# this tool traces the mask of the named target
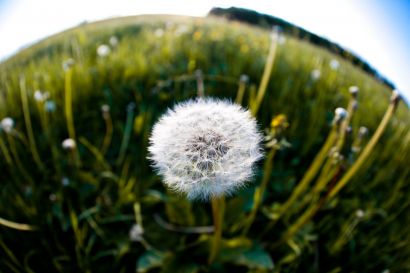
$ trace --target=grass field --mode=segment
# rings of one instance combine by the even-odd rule
[[[266,158],[260,162],[253,184],[226,199],[221,251],[215,262],[209,266],[207,260],[213,225],[210,203],[191,201],[166,189],[146,158],[148,139],[153,125],[169,106],[197,95],[198,78],[203,79],[205,95],[236,100],[238,90],[245,87],[242,105],[252,109],[271,45],[271,33],[261,29],[213,18],[194,18],[170,16],[140,16],[115,19],[82,25],[39,42],[0,64],[0,120],[11,117],[2,124],[0,134],[0,272],[284,272],[410,272],[410,215],[409,211],[410,111],[404,103],[400,103],[382,134],[360,166],[340,191],[328,198],[371,141],[390,103],[391,91],[350,63],[304,41],[285,36],[278,39],[272,72],[266,93],[256,116],[261,130],[278,141],[274,148],[266,147]],[[285,205],[311,168],[311,164],[333,131],[334,110],[338,107],[348,108],[353,99],[349,92],[351,86],[358,86],[358,107],[342,134],[336,133],[342,141],[336,158],[325,155],[311,182],[283,212]],[[360,139],[358,135],[360,126],[368,127],[369,134]],[[305,221],[301,220],[309,208],[319,208]],[[259,202],[256,194],[265,182],[266,187]],[[276,117],[285,114],[288,124]]]

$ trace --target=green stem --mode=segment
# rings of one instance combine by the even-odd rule
[[[262,181],[260,185],[255,190],[252,210],[251,211],[246,222],[246,224],[242,234],[245,235],[247,234],[254,221],[256,217],[257,212],[262,202],[262,199],[265,191],[268,184],[273,167],[273,161],[276,151],[276,149],[272,148],[268,154],[267,158],[264,165],[264,169]]]
[[[277,38],[278,36],[276,32],[272,33],[271,43],[268,54],[267,61],[265,65],[264,70],[260,84],[258,90],[256,97],[256,101],[253,102],[251,106],[251,111],[253,115],[254,116],[258,115],[257,114],[264,97],[269,81],[273,67],[276,52],[277,44]]]
[[[68,131],[69,137],[74,140],[76,139],[75,128],[73,119],[72,106],[72,78],[73,72],[71,68],[66,71],[65,78],[65,113]]]
[[[104,118],[106,126],[106,131],[101,150],[102,155],[105,155],[111,143],[113,132],[113,125],[111,116],[108,112]]]
[[[282,243],[286,241],[298,231],[304,224],[308,222],[325,203],[336,195],[350,180],[356,172],[357,172],[371,152],[383,133],[397,106],[397,102],[391,102],[385,114],[376,131],[354,164],[332,189],[328,193],[319,203],[313,205],[298,219],[296,223],[291,226],[287,231],[278,244]]]
[[[37,148],[35,140],[31,121],[30,116],[29,105],[28,103],[27,92],[25,84],[25,80],[23,76],[22,77],[21,75],[20,80],[21,97],[22,103],[23,113],[26,125],[27,132],[30,145],[30,149],[32,153],[34,160],[39,168],[42,170],[44,169],[44,166],[40,158]]]
[[[276,221],[290,208],[297,199],[306,189],[310,183],[317,174],[320,169],[330,150],[337,138],[337,128],[334,124],[333,127],[320,151],[315,158],[307,171],[300,182],[299,182],[286,202],[282,205],[280,210],[279,215]]]
[[[357,159],[353,165],[340,180],[332,190],[329,194],[328,199],[330,199],[336,195],[350,180],[360,168],[363,164],[379,140],[381,136],[385,130],[389,121],[393,115],[393,114],[398,104],[391,102],[383,118],[376,131]]]
[[[27,224],[18,223],[14,222],[1,218],[0,219],[0,225],[10,228],[22,231],[32,231],[36,229],[35,227]]]
[[[0,149],[2,152],[5,158],[8,165],[12,165],[12,160],[7,148],[2,138],[0,136]]]
[[[246,87],[246,82],[241,80],[240,80],[238,89],[237,94],[235,101],[235,103],[240,104],[242,103]]]
[[[214,262],[219,253],[222,237],[222,231],[223,221],[225,206],[225,200],[223,196],[219,197],[212,197],[211,203],[212,207],[212,211],[214,224],[214,232],[212,244],[209,259],[208,261],[210,265]]]

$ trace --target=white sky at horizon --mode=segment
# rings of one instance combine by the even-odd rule
[[[390,8],[388,3],[397,3],[404,0],[387,1],[379,0],[312,0],[308,1],[300,0],[256,0],[252,1],[238,0],[227,0],[223,1],[211,0],[176,0],[172,1],[160,0],[141,1],[137,0],[118,0],[114,1],[104,0],[0,0],[0,60],[15,53],[22,47],[85,21],[92,21],[111,17],[144,14],[175,14],[197,16],[205,16],[211,8],[216,6],[225,7],[235,6],[253,9],[259,12],[273,15],[295,24],[337,43],[358,55],[364,59],[385,77],[393,82],[407,99],[410,99],[410,49],[410,22],[405,18],[410,18],[410,1],[404,5],[408,10]]]

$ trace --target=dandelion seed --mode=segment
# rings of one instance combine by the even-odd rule
[[[74,59],[70,58],[68,59],[64,61],[63,60],[62,66],[64,71],[66,71],[70,69],[75,63]]]
[[[115,36],[111,36],[109,40],[109,43],[112,47],[116,47],[118,45],[119,41],[117,37]]]
[[[163,36],[164,34],[164,30],[161,28],[159,28],[155,30],[154,35],[159,38]]]
[[[137,224],[134,224],[131,228],[129,232],[129,236],[130,240],[134,242],[138,242],[143,240],[143,235],[144,231],[141,225]]]
[[[340,64],[338,60],[334,59],[332,59],[329,64],[330,68],[333,70],[337,70],[340,66]]]
[[[109,46],[105,44],[101,44],[103,45],[98,46],[97,51],[97,55],[100,57],[104,57],[108,56],[111,52],[111,50]]]
[[[6,117],[2,119],[0,123],[0,127],[4,132],[9,133],[13,130],[14,126],[14,121],[13,119],[9,117]]]
[[[76,144],[75,140],[74,140],[70,138],[66,139],[62,142],[62,145],[63,149],[68,150],[72,150],[76,148]]]
[[[321,71],[318,69],[314,69],[313,71],[312,69],[311,76],[312,80],[316,81],[317,80],[321,77]]]
[[[56,194],[53,193],[49,195],[49,199],[51,202],[55,202],[57,199],[57,198]]]
[[[236,189],[242,187],[252,177],[254,163],[262,157],[260,145],[262,137],[258,131],[256,121],[251,115],[249,111],[245,110],[238,105],[227,102],[210,99],[196,99],[176,105],[173,110],[169,110],[155,125],[150,138],[149,157],[152,161],[159,174],[163,176],[164,183],[174,190],[184,193],[191,199],[206,199],[232,193]]]

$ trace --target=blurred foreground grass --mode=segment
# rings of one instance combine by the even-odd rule
[[[409,170],[410,154],[409,109],[401,103],[382,137],[351,182],[312,219],[285,243],[277,247],[277,242],[303,211],[302,206],[307,198],[304,194],[296,202],[293,215],[276,220],[278,209],[288,198],[328,136],[335,107],[347,107],[350,86],[359,86],[358,108],[350,123],[352,127],[340,152],[345,157],[340,164],[342,173],[356,158],[351,148],[361,126],[366,126],[373,135],[388,105],[391,91],[349,63],[305,42],[288,37],[280,37],[269,86],[257,116],[261,129],[269,128],[272,118],[279,114],[285,115],[290,124],[282,134],[291,145],[276,152],[265,195],[254,222],[245,237],[240,227],[253,207],[253,193],[263,176],[263,161],[253,184],[227,200],[221,254],[214,265],[207,266],[212,219],[209,204],[191,202],[165,189],[146,158],[148,137],[153,124],[165,110],[176,102],[196,96],[198,69],[202,74],[206,95],[235,100],[242,75],[249,76],[242,104],[246,107],[259,85],[270,43],[270,34],[264,30],[211,18],[203,19],[163,16],[143,16],[115,19],[84,25],[46,39],[0,64],[0,119],[11,117],[14,122],[14,129],[0,131],[0,217],[9,221],[1,224],[25,223],[36,228],[32,231],[21,231],[28,226],[0,227],[0,269],[5,272],[156,272],[331,272],[406,272],[410,271],[410,223]],[[67,138],[75,139],[75,147],[69,142]]]

